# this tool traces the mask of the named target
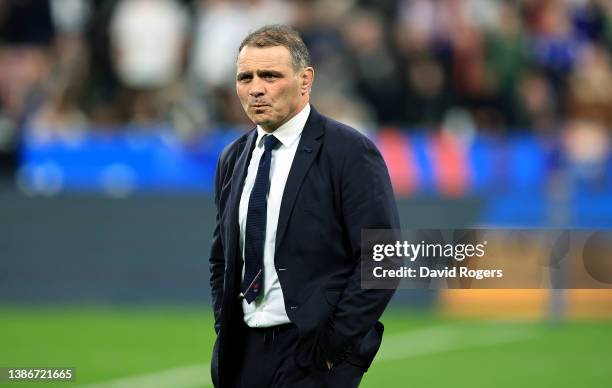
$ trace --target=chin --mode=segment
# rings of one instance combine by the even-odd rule
[[[274,122],[272,119],[271,121],[269,117],[262,117],[262,115],[253,115],[255,116],[251,118],[254,123],[263,127],[264,126],[269,126],[274,124]]]
[[[269,124],[269,120],[264,119],[266,118],[257,117],[253,117],[252,120],[255,124],[260,125],[265,125]]]

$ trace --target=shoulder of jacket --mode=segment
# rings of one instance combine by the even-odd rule
[[[350,126],[325,116],[321,115],[325,128],[325,134],[326,140],[333,144],[334,152],[353,152],[360,149],[363,150],[370,148],[376,148],[371,139],[361,132]]]
[[[220,154],[219,159],[219,164],[223,166],[229,163],[233,163],[240,152],[248,140],[248,136],[256,129],[251,129],[229,144],[225,146]]]

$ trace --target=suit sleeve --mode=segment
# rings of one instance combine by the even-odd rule
[[[218,335],[220,328],[220,319],[222,307],[225,263],[224,253],[220,230],[221,227],[220,222],[220,199],[223,179],[222,178],[222,173],[223,157],[221,157],[217,165],[215,179],[215,200],[216,217],[209,259],[210,279],[211,295],[215,321],[215,330]]]
[[[336,363],[346,357],[357,343],[375,324],[382,314],[396,289],[361,289],[361,229],[399,229],[400,225],[398,212],[387,168],[382,156],[373,143],[364,137],[359,140],[346,159],[341,171],[342,222],[349,241],[350,250],[348,253],[354,262],[354,268],[334,313],[328,320],[326,329],[323,334],[321,346],[325,355],[331,362]]]

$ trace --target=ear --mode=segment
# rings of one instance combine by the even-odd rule
[[[314,71],[313,67],[307,67],[302,70],[302,72],[300,77],[301,79],[301,94],[304,95],[308,93],[310,93],[314,79]]]

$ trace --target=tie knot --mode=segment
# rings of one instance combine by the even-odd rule
[[[266,153],[267,152],[269,152],[274,149],[279,142],[279,140],[273,135],[267,135],[263,138],[264,140],[264,144]]]

